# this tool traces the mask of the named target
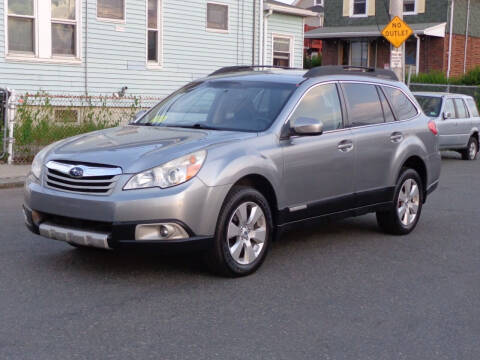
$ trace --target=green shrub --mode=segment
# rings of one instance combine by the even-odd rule
[[[412,74],[411,79],[411,83],[441,84],[462,85],[469,85],[471,86],[480,85],[480,66],[478,66],[473,69],[469,70],[466,74],[448,79],[444,73],[440,71],[433,71],[426,73]]]
[[[97,130],[118,126],[121,121],[112,119],[113,111],[107,104],[107,98],[101,98],[101,104],[94,104],[92,98],[77,98],[66,106],[57,107],[52,105],[50,97],[45,94],[27,95],[21,99],[21,103],[17,106],[16,121],[14,132],[15,140],[15,161],[20,162],[28,162],[32,160],[34,155],[43,147],[56,141],[73,136]],[[124,107],[120,109],[123,118],[132,118],[140,106],[138,99],[134,99],[133,104],[129,107]],[[73,117],[78,111],[78,119]]]
[[[304,58],[304,69],[310,69],[314,67],[321,66],[322,64],[322,59],[321,55],[319,55],[317,56],[307,57],[306,55]]]

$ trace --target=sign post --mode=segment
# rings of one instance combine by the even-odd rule
[[[382,34],[392,45],[391,52],[390,60],[390,64],[391,70],[393,70],[401,81],[404,81],[404,74],[403,70],[404,66],[404,52],[403,45],[406,40],[413,34],[413,31],[408,24],[405,23],[399,16],[395,16],[389,24],[383,29]]]

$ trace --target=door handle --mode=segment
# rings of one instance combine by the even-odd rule
[[[395,132],[391,134],[390,138],[391,142],[395,143],[399,143],[399,142],[403,141],[403,134],[398,132]]]
[[[353,150],[354,147],[353,142],[352,142],[349,140],[345,140],[341,142],[340,142],[337,147],[339,151],[344,152],[348,152],[352,150]]]

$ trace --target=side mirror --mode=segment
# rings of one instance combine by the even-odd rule
[[[304,117],[300,117],[295,120],[293,124],[290,125],[291,129],[291,133],[295,135],[304,136],[321,135],[323,132],[323,123],[317,119]]]
[[[452,114],[449,112],[443,112],[443,118],[444,120],[452,118]]]

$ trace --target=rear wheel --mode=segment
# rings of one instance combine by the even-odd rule
[[[462,159],[465,160],[475,160],[477,156],[478,152],[479,146],[478,142],[476,138],[472,136],[469,140],[467,147],[467,148],[461,151]]]
[[[393,203],[390,209],[386,211],[377,212],[377,221],[381,229],[388,233],[398,235],[402,235],[410,233],[418,223],[420,216],[424,198],[423,185],[421,179],[416,171],[412,169],[404,169],[401,174],[397,182]]]
[[[249,275],[258,269],[265,259],[273,232],[273,221],[270,208],[264,196],[254,188],[239,186],[233,188],[223,205],[217,225],[213,248],[206,255],[207,265],[215,272],[222,275],[234,277]]]

